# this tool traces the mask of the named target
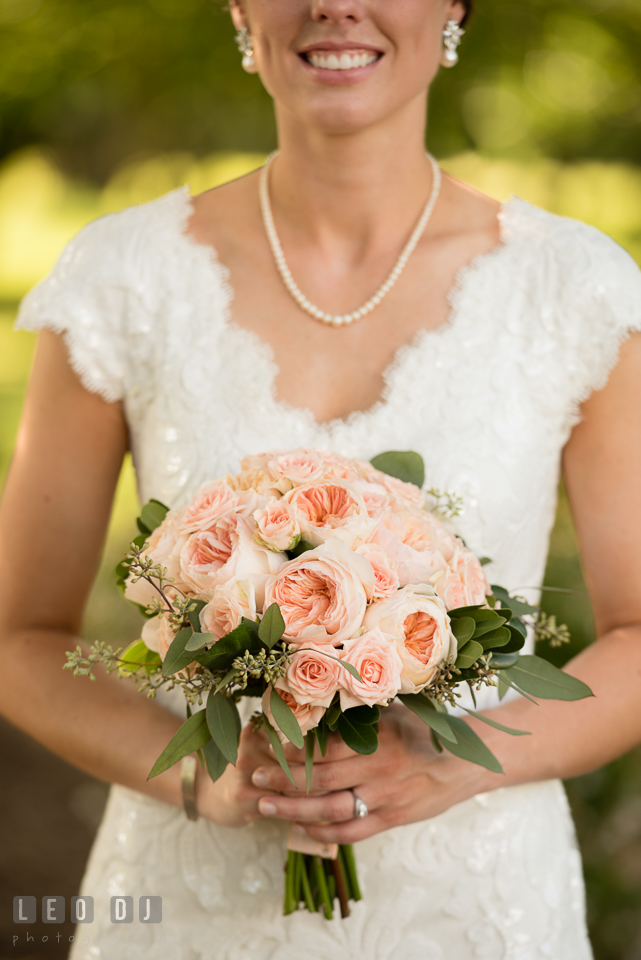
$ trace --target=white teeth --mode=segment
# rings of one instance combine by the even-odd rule
[[[377,55],[373,53],[352,53],[342,52],[339,57],[335,53],[314,52],[310,52],[307,57],[310,64],[317,68],[329,70],[346,70],[364,67],[376,61]]]

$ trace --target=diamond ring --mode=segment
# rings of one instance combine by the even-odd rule
[[[353,790],[352,791],[354,798],[354,812],[353,816],[356,818],[363,818],[369,815],[369,811],[368,806],[364,800],[355,794]]]

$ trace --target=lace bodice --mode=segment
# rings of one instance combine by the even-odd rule
[[[192,202],[183,188],[150,203],[93,222],[67,247],[53,273],[25,298],[17,324],[30,329],[46,326],[65,332],[73,366],[88,389],[125,404],[142,502],[153,496],[173,507],[182,505],[202,482],[237,470],[240,457],[266,449],[320,447],[365,460],[386,449],[415,449],[426,461],[427,486],[453,491],[464,499],[465,511],[457,527],[475,553],[491,558],[489,579],[518,589],[540,584],[555,507],[560,453],[579,415],[579,403],[604,384],[628,332],[641,329],[641,274],[632,259],[609,238],[584,224],[550,214],[514,198],[501,208],[502,244],[461,270],[451,295],[450,321],[435,330],[419,332],[412,343],[401,347],[386,372],[384,397],[367,411],[319,425],[311,412],[278,401],[275,391],[276,368],[270,346],[232,319],[233,295],[226,270],[210,247],[197,244],[184,233]]]
[[[155,497],[172,506],[181,506],[203,481],[236,471],[241,456],[271,448],[320,447],[365,460],[386,449],[417,449],[425,460],[428,485],[453,491],[465,499],[458,529],[475,553],[491,558],[490,580],[523,591],[541,582],[554,513],[561,451],[579,415],[580,402],[605,383],[625,336],[641,327],[641,274],[631,259],[606,236],[578,222],[556,217],[515,198],[502,206],[502,245],[463,269],[452,292],[449,323],[402,346],[386,373],[384,397],[370,409],[320,425],[309,411],[279,403],[275,393],[276,368],[270,347],[234,323],[228,274],[211,249],[194,243],[183,231],[191,210],[189,195],[181,189],[151,203],[94,222],[69,245],[51,275],[25,298],[18,325],[65,331],[71,362],[85,386],[110,401],[122,400],[130,428],[141,499]],[[272,822],[239,832],[186,821],[180,812],[115,787],[83,887],[93,896],[160,894],[170,897],[165,946],[154,929],[141,927],[123,954],[119,927],[97,923],[73,957],[228,960],[370,960],[458,958],[584,960],[590,955],[583,924],[580,869],[561,786],[553,783],[501,790],[458,806],[435,820],[396,829],[358,846],[366,898],[343,925],[301,914],[285,920],[280,917],[283,831]]]

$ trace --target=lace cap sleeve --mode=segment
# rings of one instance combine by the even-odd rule
[[[566,326],[565,337],[569,352],[565,358],[566,372],[575,422],[580,419],[579,406],[594,392],[603,388],[618,360],[621,347],[631,334],[641,331],[641,271],[631,256],[609,237],[594,228],[577,223],[570,236],[563,238],[567,245],[565,257],[571,257],[572,265],[569,270],[563,296],[564,304],[562,322]]]
[[[46,328],[63,335],[68,349],[70,362],[85,388],[111,402],[122,399],[124,392],[126,353],[123,328],[127,292],[123,277],[123,238],[118,215],[110,215],[90,223],[67,245],[51,273],[27,294],[20,307],[16,327],[34,331]]]

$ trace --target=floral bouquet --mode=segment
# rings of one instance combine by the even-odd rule
[[[500,697],[511,687],[525,696],[571,700],[590,696],[590,688],[536,656],[519,654],[527,635],[524,619],[537,609],[487,581],[482,564],[451,529],[451,519],[461,511],[457,499],[436,490],[423,491],[424,466],[418,453],[387,452],[368,463],[312,449],[245,457],[240,473],[205,484],[183,510],[170,510],[154,499],[145,506],[138,521],[140,532],[117,571],[127,598],[139,605],[147,619],[140,639],[123,652],[97,643],[86,659],[79,646],[65,666],[90,677],[96,662],[134,678],[151,697],[161,687],[180,687],[185,695],[187,718],[149,772],[152,778],[194,751],[214,782],[237,757],[241,723],[237,705],[242,696],[259,698],[263,707],[251,720],[264,730],[285,773],[293,780],[283,747],[287,741],[305,750],[308,791],[316,743],[324,756],[332,732],[360,755],[377,750],[380,712],[396,698],[428,726],[434,747],[501,773],[501,765],[469,725],[446,710],[457,703],[463,683],[472,691],[498,684]],[[349,901],[360,898],[353,851],[349,846],[325,848],[323,856],[297,850],[290,836],[285,882],[285,914],[304,906],[332,918],[335,897],[346,917]],[[522,734],[468,708],[476,718],[513,735]]]

